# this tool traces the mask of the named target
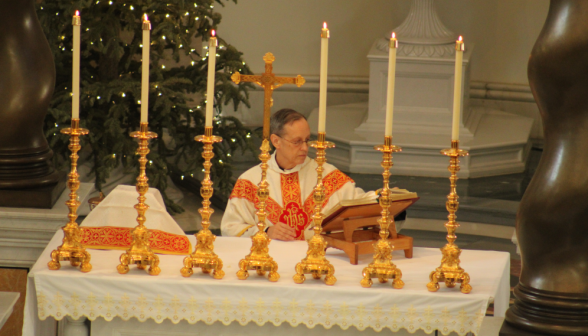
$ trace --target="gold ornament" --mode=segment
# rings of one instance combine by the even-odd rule
[[[261,75],[242,75],[238,72],[233,73],[231,78],[237,85],[241,82],[252,82],[257,84],[264,88],[263,142],[261,148],[261,153],[259,157],[261,161],[262,177],[257,193],[259,200],[257,215],[259,221],[257,225],[259,231],[252,238],[252,242],[251,253],[239,262],[240,270],[236,273],[239,279],[244,280],[248,278],[248,270],[256,270],[258,275],[264,275],[266,271],[269,271],[269,280],[273,282],[278,281],[280,276],[277,272],[278,266],[276,262],[269,256],[269,244],[271,240],[265,232],[266,206],[266,201],[269,196],[267,177],[268,162],[271,157],[269,153],[270,149],[269,140],[271,107],[273,104],[272,94],[274,89],[278,88],[284,84],[294,84],[300,87],[305,83],[305,79],[299,75],[296,77],[277,77],[273,72],[273,63],[275,60],[274,54],[268,52],[264,55],[263,59],[265,63],[265,72]]]
[[[381,217],[378,221],[380,225],[379,240],[373,244],[374,250],[374,255],[373,260],[363,271],[363,278],[360,282],[361,286],[365,288],[371,287],[373,283],[372,278],[378,278],[379,282],[382,283],[392,280],[392,286],[397,289],[403,288],[404,283],[401,279],[402,273],[392,261],[392,253],[393,247],[388,239],[390,224],[394,222],[394,218],[389,213],[389,208],[391,204],[389,183],[390,169],[393,165],[392,158],[392,153],[401,151],[402,148],[392,145],[392,136],[385,136],[384,145],[376,146],[375,149],[382,152],[383,158],[381,165],[384,169],[383,176],[383,187],[380,195],[379,202],[382,208]]]
[[[259,200],[257,215],[259,221],[257,222],[258,232],[252,238],[252,246],[248,255],[244,259],[240,260],[239,265],[240,270],[237,273],[237,277],[241,280],[247,279],[249,275],[247,270],[256,270],[257,274],[263,276],[267,270],[269,273],[268,277],[269,281],[275,282],[279,280],[280,276],[277,272],[278,268],[277,264],[269,254],[269,244],[271,240],[265,231],[265,220],[267,215],[266,208],[266,201],[269,196],[267,177],[268,162],[271,157],[269,153],[270,147],[268,139],[264,139],[261,148],[261,153],[259,157],[261,161],[262,176],[257,193]]]
[[[448,220],[445,225],[448,232],[447,239],[448,243],[441,249],[442,253],[441,265],[434,270],[430,275],[430,281],[427,285],[428,291],[435,292],[440,288],[438,282],[444,282],[448,288],[453,288],[457,283],[461,283],[460,291],[465,294],[470,293],[472,289],[470,283],[470,276],[460,266],[460,259],[461,249],[454,243],[456,238],[455,232],[459,225],[456,221],[456,216],[455,214],[458,209],[458,197],[456,189],[457,173],[460,169],[459,164],[459,157],[468,155],[467,151],[459,149],[459,141],[453,140],[451,143],[451,148],[442,150],[441,153],[450,157],[450,164],[448,168],[450,172],[450,192],[447,197],[446,207],[449,213]]]
[[[192,276],[194,267],[200,267],[203,273],[210,273],[212,270],[214,279],[222,279],[226,273],[222,269],[223,265],[222,260],[213,252],[214,248],[213,243],[217,237],[209,230],[210,222],[210,218],[214,211],[210,206],[210,200],[214,191],[212,187],[213,183],[210,178],[210,169],[212,165],[211,160],[214,156],[213,148],[213,144],[222,141],[222,137],[214,136],[212,127],[205,127],[205,134],[196,137],[195,140],[203,143],[204,145],[202,156],[205,160],[203,165],[205,170],[205,175],[200,192],[203,199],[202,203],[203,207],[199,209],[202,219],[202,230],[195,235],[197,243],[194,252],[184,258],[183,262],[184,266],[180,271],[183,277],[187,277]]]
[[[324,217],[321,212],[325,197],[324,186],[322,181],[324,168],[322,167],[326,161],[326,157],[325,153],[326,149],[335,147],[334,143],[326,141],[326,134],[322,132],[318,134],[318,140],[310,142],[309,146],[316,148],[316,161],[318,165],[316,169],[317,173],[317,183],[314,189],[314,200],[315,206],[312,218],[314,222],[314,235],[308,242],[308,247],[307,256],[295,266],[296,273],[293,278],[295,283],[300,284],[304,283],[305,279],[305,274],[312,274],[313,279],[320,279],[322,275],[326,275],[324,280],[326,285],[334,285],[337,280],[334,275],[335,270],[332,264],[325,258],[325,251],[327,247],[327,243],[321,234],[322,230],[322,222]]]
[[[131,137],[139,138],[139,147],[137,151],[139,155],[140,173],[137,179],[136,189],[139,194],[138,201],[140,202],[134,206],[138,214],[137,220],[138,224],[131,232],[133,240],[130,248],[120,256],[120,263],[117,267],[119,274],[125,274],[129,272],[129,264],[136,264],[139,269],[144,269],[149,266],[148,274],[153,275],[157,275],[162,271],[159,267],[159,257],[151,250],[149,242],[150,231],[144,225],[146,220],[145,213],[149,207],[145,202],[146,198],[145,195],[149,189],[148,180],[145,170],[147,161],[146,157],[149,152],[148,144],[149,140],[157,137],[156,133],[148,131],[148,123],[140,123],[140,131],[131,133]]]
[[[269,134],[270,130],[269,126],[271,110],[271,106],[273,105],[273,101],[272,96],[273,90],[285,84],[294,84],[298,87],[302,86],[305,82],[305,79],[299,75],[296,77],[277,77],[273,72],[273,63],[275,60],[274,54],[268,52],[264,55],[263,59],[265,63],[265,72],[261,75],[242,75],[238,72],[233,73],[231,78],[237,85],[241,82],[252,82],[264,87],[264,110],[263,139],[269,139]]]
[[[61,266],[59,261],[65,261],[69,260],[71,265],[75,267],[80,266],[81,272],[89,272],[92,268],[90,261],[91,257],[89,252],[87,252],[81,243],[82,237],[82,233],[76,222],[77,217],[77,210],[80,204],[78,200],[77,192],[80,184],[77,170],[78,152],[81,148],[79,138],[79,136],[89,134],[88,130],[79,127],[80,119],[72,119],[70,128],[61,129],[61,133],[70,135],[70,140],[68,148],[71,152],[70,158],[71,162],[71,169],[68,175],[69,200],[65,202],[69,209],[68,217],[69,221],[62,229],[64,232],[64,237],[61,246],[51,252],[51,260],[48,264],[49,270],[59,270]]]

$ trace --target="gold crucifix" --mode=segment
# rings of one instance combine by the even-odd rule
[[[265,72],[261,75],[242,75],[238,72],[234,73],[231,78],[236,84],[243,82],[254,82],[264,88],[264,109],[263,138],[260,155],[262,175],[257,194],[259,201],[256,214],[259,220],[257,226],[259,231],[252,237],[252,244],[251,253],[239,262],[239,270],[236,276],[241,280],[247,279],[249,275],[248,270],[254,270],[261,276],[268,272],[268,280],[274,282],[281,278],[277,272],[278,268],[277,264],[269,254],[269,250],[268,246],[271,240],[265,231],[265,220],[267,215],[266,208],[266,201],[269,196],[267,177],[268,162],[270,158],[269,129],[273,90],[285,84],[295,84],[299,87],[305,83],[305,79],[299,75],[296,77],[278,77],[272,72],[273,68],[272,64],[275,59],[274,54],[268,53],[263,56],[265,63]]]
[[[272,104],[273,106],[272,94],[273,90],[285,84],[295,84],[299,87],[305,83],[305,79],[300,75],[296,77],[277,77],[273,72],[273,67],[272,63],[274,62],[275,58],[273,54],[268,52],[264,55],[263,59],[265,63],[265,72],[261,75],[242,75],[238,72],[235,72],[231,78],[237,85],[241,82],[254,82],[264,88],[264,106],[263,139],[269,139],[269,134],[270,130],[269,128],[271,109]]]

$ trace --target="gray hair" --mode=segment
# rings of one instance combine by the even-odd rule
[[[289,124],[297,120],[303,119],[306,120],[306,117],[300,113],[292,109],[288,108],[285,108],[278,111],[271,116],[270,123],[270,134],[275,134],[281,137],[283,133],[284,126]]]

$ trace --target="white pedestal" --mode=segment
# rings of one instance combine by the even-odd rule
[[[58,229],[65,225],[68,220],[67,216],[69,211],[65,203],[69,198],[69,189],[66,188],[52,209],[10,208],[0,208],[0,266],[5,267],[31,267],[39,257],[45,247]],[[77,193],[81,204],[77,215],[86,215],[89,211],[87,200],[88,196],[94,189],[93,183],[81,183]]]
[[[405,55],[401,52],[397,59],[396,75],[393,136],[401,133],[414,134],[450,136],[452,124],[454,73],[455,60],[453,55],[447,54],[429,57],[425,55]],[[367,139],[381,141],[384,130],[387,89],[388,55],[388,47],[382,51],[385,39],[378,39],[374,43],[368,55],[370,62],[370,75],[368,112],[363,121],[354,131]],[[463,57],[462,86],[462,117],[460,131],[460,139],[465,140],[472,139],[480,119],[480,115],[470,113],[469,104],[469,66],[473,48],[473,44],[468,44]],[[401,51],[407,46],[401,44]],[[432,47],[431,51],[437,51]]]
[[[445,51],[442,46],[431,47],[432,56],[427,54],[424,45],[419,53],[407,52],[397,58],[393,134],[393,143],[401,147],[403,152],[394,154],[392,174],[400,175],[442,177],[448,176],[448,158],[440,154],[440,150],[450,147],[453,100],[454,56]],[[523,172],[530,147],[529,138],[533,124],[533,119],[486,108],[469,106],[469,67],[473,44],[466,44],[463,66],[462,91],[462,116],[460,130],[460,148],[468,150],[470,155],[461,159],[459,178],[471,178]],[[383,170],[380,166],[382,156],[372,148],[383,143],[387,82],[388,54],[380,49],[383,39],[377,39],[368,56],[370,60],[370,82],[369,103],[359,103],[327,107],[327,139],[336,143],[336,148],[327,151],[327,157],[330,163],[347,172],[380,174]],[[308,118],[312,133],[316,134],[318,111],[314,109]]]

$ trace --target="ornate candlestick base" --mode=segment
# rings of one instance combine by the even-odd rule
[[[183,277],[190,277],[193,273],[193,268],[200,267],[203,273],[210,273],[212,270],[214,279],[222,279],[226,273],[222,270],[223,264],[220,258],[213,252],[214,246],[213,246],[216,236],[209,230],[210,222],[210,218],[214,211],[210,206],[210,199],[213,194],[212,182],[210,178],[210,169],[212,165],[211,160],[214,156],[213,148],[213,144],[222,141],[222,137],[214,136],[212,127],[206,127],[204,135],[198,136],[194,139],[205,144],[202,156],[205,160],[203,165],[205,169],[205,177],[202,183],[201,192],[203,199],[203,207],[199,209],[202,219],[202,230],[195,235],[197,241],[195,251],[183,259],[184,266],[180,271]]]
[[[277,272],[278,266],[276,262],[269,255],[269,250],[268,246],[271,240],[265,232],[265,220],[267,215],[266,210],[266,201],[269,196],[267,177],[268,162],[271,157],[269,153],[270,147],[268,139],[264,139],[261,148],[261,153],[259,157],[262,162],[261,166],[262,172],[262,176],[257,193],[259,200],[257,215],[259,221],[257,225],[258,231],[252,238],[252,242],[251,253],[239,262],[240,269],[237,273],[237,277],[241,280],[247,279],[249,275],[247,270],[256,270],[258,275],[263,276],[267,270],[269,273],[268,277],[269,281],[275,282],[279,280],[280,276]]]
[[[49,270],[59,270],[61,266],[59,261],[65,261],[69,260],[71,265],[75,267],[80,266],[81,272],[89,272],[92,268],[90,262],[91,256],[85,249],[81,243],[81,231],[76,223],[77,215],[77,210],[80,204],[78,200],[77,192],[80,184],[77,169],[78,152],[81,148],[79,136],[89,134],[88,130],[79,127],[79,119],[72,119],[70,128],[61,129],[61,133],[70,135],[70,142],[68,147],[72,154],[70,155],[71,163],[71,169],[68,175],[69,200],[65,202],[69,209],[68,217],[69,221],[62,229],[64,232],[64,237],[61,246],[51,252],[51,260],[48,264]]]
[[[324,170],[323,166],[326,161],[325,149],[335,147],[334,143],[326,141],[326,134],[322,132],[318,134],[318,140],[310,142],[309,146],[316,148],[316,161],[318,165],[316,169],[317,173],[317,183],[314,189],[314,200],[315,206],[313,215],[314,227],[314,234],[308,243],[308,247],[307,256],[295,266],[296,273],[293,278],[296,284],[302,284],[305,280],[305,274],[312,274],[313,279],[320,279],[322,275],[326,275],[324,280],[326,285],[334,285],[337,280],[334,275],[335,270],[332,264],[325,258],[325,251],[327,247],[327,243],[321,235],[322,229],[323,214],[321,212],[325,197],[324,188],[322,180]]]
[[[294,282],[301,285],[306,279],[304,274],[311,274],[314,279],[320,279],[322,275],[326,275],[324,281],[328,285],[334,285],[337,280],[334,274],[335,270],[332,264],[325,258],[325,251],[328,245],[318,230],[315,229],[315,234],[308,242],[308,246],[307,257],[297,264],[295,268],[296,273],[293,278]]]
[[[389,183],[390,169],[393,165],[392,158],[392,153],[401,151],[402,148],[392,145],[392,136],[386,136],[384,140],[384,145],[373,147],[377,150],[382,152],[383,158],[381,165],[384,169],[383,176],[383,187],[380,195],[379,202],[382,208],[381,217],[379,221],[380,227],[380,238],[377,242],[373,244],[374,250],[374,255],[373,260],[362,272],[363,278],[360,282],[361,286],[365,288],[371,287],[373,283],[372,278],[378,278],[380,283],[384,283],[392,279],[392,286],[397,289],[403,288],[404,283],[401,279],[402,273],[391,260],[393,247],[388,238],[390,225],[394,220],[393,216],[389,216],[389,208],[391,204]]]
[[[455,232],[459,225],[456,221],[456,215],[455,214],[458,209],[458,197],[456,189],[457,173],[460,170],[459,165],[459,157],[468,155],[467,151],[459,149],[459,141],[451,141],[451,148],[442,150],[441,153],[450,157],[450,164],[448,168],[450,172],[450,192],[447,197],[446,207],[449,213],[448,220],[445,225],[448,232],[447,238],[448,244],[441,248],[442,254],[441,266],[430,274],[430,281],[427,285],[428,291],[435,292],[440,288],[438,282],[444,282],[448,288],[454,288],[457,282],[461,284],[460,291],[465,294],[469,293],[472,289],[469,275],[460,266],[460,259],[461,249],[454,243],[456,238]]]
[[[140,123],[140,131],[131,133],[131,137],[139,138],[139,147],[136,153],[140,155],[139,161],[140,165],[140,173],[137,179],[136,189],[139,194],[138,201],[140,202],[134,206],[138,213],[137,220],[138,224],[132,231],[133,240],[130,248],[120,256],[120,263],[117,267],[119,274],[126,274],[129,270],[129,264],[136,264],[139,269],[144,269],[150,265],[148,272],[151,275],[158,275],[161,271],[159,267],[159,259],[150,248],[149,240],[150,232],[144,225],[146,220],[145,213],[149,207],[145,202],[146,198],[145,195],[149,189],[147,176],[145,171],[147,160],[146,156],[149,152],[148,144],[149,140],[157,137],[156,133],[148,131],[148,123]]]

